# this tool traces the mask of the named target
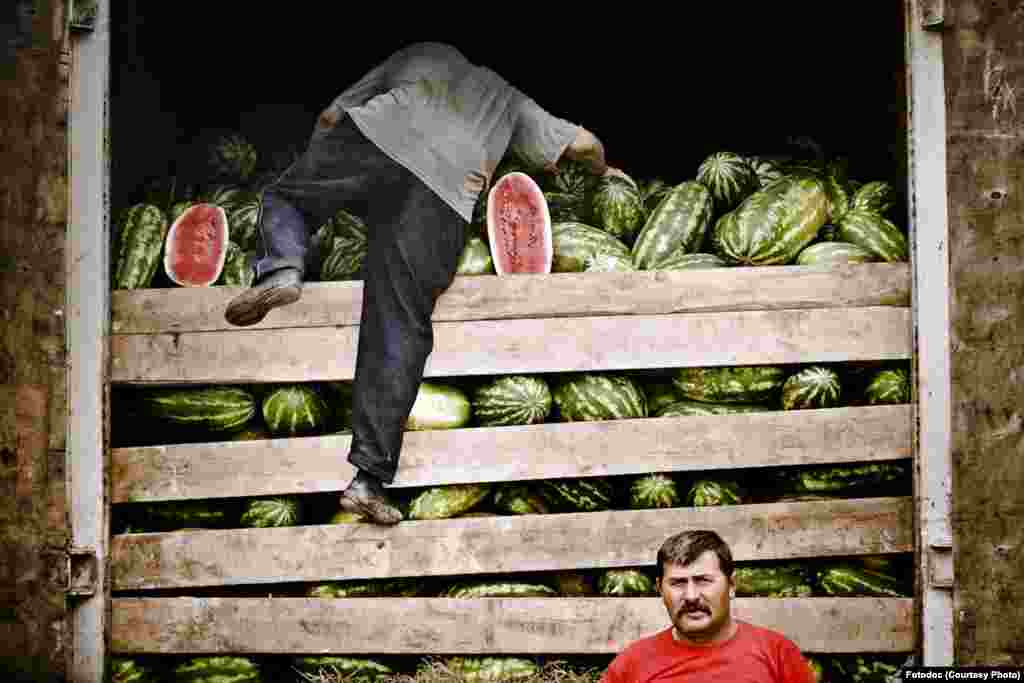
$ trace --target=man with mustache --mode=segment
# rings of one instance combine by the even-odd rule
[[[601,679],[601,683],[645,683],[649,681],[666,681],[752,683],[815,683],[813,672],[797,646],[780,633],[735,619],[731,615],[730,602],[735,593],[731,549],[714,531],[694,530],[676,534],[664,542],[658,553],[658,587],[672,624],[669,628],[631,644],[613,660]]]

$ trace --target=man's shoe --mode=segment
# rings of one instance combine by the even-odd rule
[[[385,491],[379,480],[360,471],[343,492],[340,499],[340,505],[343,510],[360,514],[377,524],[388,525],[395,525],[403,519],[402,513],[388,501]]]
[[[301,296],[302,283],[298,271],[293,268],[285,268],[272,273],[260,283],[242,293],[229,303],[225,312],[225,318],[231,324],[237,326],[249,326],[260,322],[271,309],[297,302]]]

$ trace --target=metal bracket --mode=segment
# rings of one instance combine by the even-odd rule
[[[71,597],[88,597],[96,594],[98,570],[96,550],[88,547],[72,547],[67,550],[67,579],[66,596]]]
[[[943,589],[952,589],[954,585],[954,571],[952,539],[940,539],[929,544],[928,551],[928,580],[930,588]]]
[[[946,27],[945,20],[946,22],[945,0],[920,0],[921,16],[921,25],[924,30],[929,31],[941,31]]]

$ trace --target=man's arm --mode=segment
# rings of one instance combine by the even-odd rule
[[[592,174],[600,176],[617,176],[629,179],[622,171],[607,164],[604,147],[600,139],[587,129],[580,127],[576,138],[563,152],[563,157],[582,163],[589,169]],[[556,168],[552,167],[547,170],[554,172]]]

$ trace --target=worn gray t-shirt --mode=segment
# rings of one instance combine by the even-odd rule
[[[494,170],[509,146],[527,163],[540,168],[555,163],[575,137],[580,127],[550,114],[492,70],[471,64],[457,49],[441,43],[418,43],[399,50],[339,95],[321,117],[329,123],[348,113],[361,131],[385,153],[411,171],[469,222],[479,194],[489,186]]]

